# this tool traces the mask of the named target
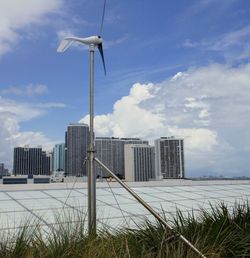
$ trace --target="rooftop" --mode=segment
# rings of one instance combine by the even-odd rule
[[[23,226],[27,218],[30,221],[39,221],[39,224],[44,227],[53,226],[55,223],[55,215],[64,211],[68,212],[75,211],[81,212],[85,215],[87,212],[87,182],[71,182],[46,184],[6,185],[0,185],[0,230],[4,230],[15,229]],[[219,180],[203,181],[181,180],[166,180],[162,181],[142,182],[131,182],[127,183],[130,187],[155,209],[161,214],[164,212],[167,217],[174,216],[177,208],[185,214],[192,211],[198,214],[199,208],[211,209],[211,206],[222,202],[226,203],[229,207],[234,205],[236,201],[239,203],[248,200],[250,193],[250,180]],[[152,215],[142,206],[124,189],[120,187],[118,183],[114,182],[97,182],[97,215],[99,228],[103,226],[113,228],[125,226],[133,227],[137,223],[143,222],[146,218],[153,220]]]

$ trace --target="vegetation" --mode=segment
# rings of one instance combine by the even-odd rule
[[[11,237],[10,233],[1,235],[0,252],[0,258],[24,258],[49,258],[53,257],[64,258],[91,258],[98,257],[102,258],[121,257],[168,257],[172,258],[185,257],[193,258],[198,257],[193,251],[176,236],[171,232],[158,223],[152,223],[148,221],[134,229],[118,229],[114,232],[103,229],[99,231],[96,238],[91,237],[87,237],[85,227],[85,218],[82,218],[81,214],[69,214],[69,224],[65,219],[65,215],[56,216],[57,224],[46,233],[39,226],[33,227],[28,224]],[[186,217],[179,211],[176,216],[172,221],[174,228],[188,239],[203,253],[208,257],[224,257],[228,258],[237,257],[250,257],[250,209],[248,203],[243,205],[237,205],[232,209],[223,204],[216,207],[211,207],[211,211],[201,210],[199,217],[190,214]]]

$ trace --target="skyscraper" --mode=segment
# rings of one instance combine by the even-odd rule
[[[51,174],[50,163],[51,165],[50,159],[51,161],[51,156],[46,154],[46,152],[44,151],[42,151],[42,175],[49,175]]]
[[[95,141],[96,153],[96,157],[101,161],[117,175],[122,178],[123,178],[125,174],[124,169],[124,145],[127,144],[148,144],[148,141],[145,141],[138,138],[126,138],[104,137],[96,137]],[[109,176],[102,168],[97,165],[95,167],[96,171],[96,175],[103,177],[105,177]]]
[[[63,143],[59,144],[56,144],[53,149],[53,171],[65,171],[65,144]]]
[[[9,172],[7,168],[5,168],[4,163],[0,163],[0,176],[5,176],[9,174]]]
[[[30,146],[27,146],[23,147],[15,147],[14,150],[14,160],[13,171],[15,175],[50,175],[50,158],[51,157],[47,156],[46,152],[42,150],[42,147],[32,148],[28,147]]]
[[[67,131],[65,135],[66,140],[65,144],[66,156],[66,162],[65,171],[66,175],[71,176],[86,176],[87,174],[87,161],[84,166],[83,164],[85,159],[87,155],[87,151],[89,138],[89,126],[86,124],[77,123],[73,123],[68,126]]]
[[[182,139],[178,139],[174,137],[162,137],[159,139],[155,140],[155,157],[156,177],[159,178],[161,177],[166,178],[183,178],[185,177],[184,166],[184,140]]]
[[[151,179],[155,179],[154,148],[154,147],[148,145],[140,144],[126,144],[124,147],[124,153],[125,173],[125,177],[126,181],[148,181]]]

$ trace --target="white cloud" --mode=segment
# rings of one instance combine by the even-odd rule
[[[185,39],[184,43],[183,44],[184,47],[191,48],[196,47],[198,44],[195,42],[193,42],[189,39]]]
[[[35,105],[36,107],[41,108],[64,108],[67,106],[63,103],[57,102],[49,102],[47,103],[40,103]]]
[[[186,164],[188,175],[216,174],[233,175],[248,174],[250,149],[250,121],[249,117],[250,111],[250,64],[238,67],[230,67],[225,65],[214,64],[178,73],[173,77],[159,84],[133,84],[129,94],[116,102],[112,113],[95,116],[95,130],[97,136],[141,137],[152,140],[161,136],[176,136],[185,138]],[[88,115],[81,120],[88,124]]]
[[[195,47],[207,50],[212,51],[222,52],[226,58],[232,61],[235,61],[244,59],[248,59],[250,56],[250,25],[247,25],[243,27],[236,30],[231,31],[212,39],[208,39],[204,38],[199,41],[195,42],[190,39],[185,39],[184,44],[183,42],[183,47],[190,48],[195,48]]]
[[[191,4],[191,2],[188,7],[188,8],[185,9],[183,16],[187,19],[196,15],[203,12],[207,12],[208,10],[208,8],[213,8],[218,13],[221,15],[226,12],[228,12],[228,7],[232,7],[230,6],[237,0],[219,0],[221,1],[215,0],[199,0],[201,1],[196,1]]]
[[[21,131],[20,127],[20,123],[25,121],[29,121],[42,115],[45,113],[47,108],[58,107],[63,107],[59,105],[61,103],[44,103],[44,105],[35,104],[33,105],[24,103],[20,103],[9,99],[4,98],[0,96],[0,162],[4,162],[8,167],[12,167],[13,151],[14,146],[21,146],[26,145],[35,146],[42,145],[45,150],[50,150],[55,143],[55,142],[47,137],[41,132],[25,131]]]
[[[129,38],[128,34],[123,35],[122,37],[114,39],[114,40],[109,41],[105,41],[104,47],[107,49],[108,48],[110,48],[117,45],[124,43],[126,40],[127,42],[128,36]]]
[[[8,117],[13,118],[18,122],[21,122],[30,120],[43,114],[43,110],[36,109],[32,107],[27,104],[23,103],[18,103],[12,100],[3,98],[1,96],[0,101],[0,112],[2,116],[7,119]],[[0,119],[3,120],[5,119]]]
[[[48,92],[48,87],[45,85],[40,84],[36,85],[30,84],[26,86],[22,86],[14,87],[14,86],[4,89],[0,92],[3,95],[17,95],[22,96],[20,95],[27,96],[31,97],[31,96],[44,94]]]
[[[181,72],[176,73],[170,80],[173,81],[174,81],[181,77],[185,76],[185,74]]]
[[[218,40],[212,44],[210,48],[214,50],[223,50],[228,48],[232,46],[239,45],[244,45],[246,44],[245,40],[250,38],[250,25],[248,25],[240,29],[227,33],[221,37],[222,38]]]
[[[97,134],[103,136],[108,135],[112,135],[120,137],[132,136],[135,137],[143,137],[147,138],[154,134],[154,130],[159,130],[159,128],[163,127],[161,115],[155,114],[149,110],[140,107],[140,103],[144,101],[153,97],[150,93],[150,89],[154,86],[151,84],[143,85],[139,84],[134,84],[130,91],[129,97],[128,95],[119,100],[114,104],[114,109],[112,114],[102,115],[95,117],[95,123]],[[89,117],[87,116],[81,121],[83,122],[88,123]]]
[[[25,0],[21,1],[17,0],[6,1],[2,0],[0,3],[0,55],[1,55],[11,50],[14,45],[23,37],[22,29],[27,28],[34,24],[43,24],[47,22],[46,15],[53,13],[58,12],[62,6],[63,0]]]

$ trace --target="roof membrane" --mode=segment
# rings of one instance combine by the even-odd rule
[[[4,189],[0,189],[0,230],[13,229],[17,229],[24,226],[27,221],[31,224],[47,227],[52,226],[61,221],[68,222],[76,222],[80,217],[84,217],[87,221],[87,191],[86,184],[82,184],[78,183],[73,189],[70,184],[56,184],[35,186],[28,187],[27,185],[23,191],[19,185],[16,189],[12,185],[9,188],[5,185]],[[241,203],[249,199],[250,195],[250,183],[247,181],[232,181],[217,183],[203,183],[195,180],[193,183],[187,182],[187,184],[181,183],[169,184],[169,183],[157,185],[157,182],[151,183],[132,183],[132,189],[152,207],[162,214],[169,218],[176,214],[177,209],[181,211],[185,214],[192,211],[198,215],[200,208],[210,210],[212,206],[223,202],[229,206],[233,206],[235,202]],[[152,220],[153,216],[124,189],[115,184],[109,183],[103,183],[97,186],[97,212],[98,226],[113,229],[119,227],[132,227],[139,223],[143,222],[146,218]],[[59,220],[57,216],[62,216]]]

